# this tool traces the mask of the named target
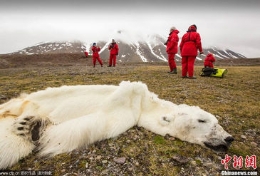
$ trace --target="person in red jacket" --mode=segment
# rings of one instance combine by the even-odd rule
[[[198,50],[199,50],[200,54],[203,54],[201,40],[200,34],[197,31],[197,26],[195,25],[191,25],[188,29],[187,33],[184,34],[181,41],[180,45],[180,49],[182,58],[182,78],[187,78],[187,74],[188,74],[188,78],[192,79],[196,79],[196,77],[194,77],[194,65]]]
[[[118,44],[114,41],[116,40],[112,39],[112,43],[109,44],[108,48],[110,51],[109,66],[107,67],[111,67],[111,66],[115,67],[116,65],[116,56],[118,55],[119,49]]]
[[[88,55],[88,51],[84,51],[85,56],[87,59]]]
[[[170,32],[167,42],[165,43],[166,45],[166,51],[168,55],[168,63],[170,68],[170,72],[167,72],[173,74],[177,74],[177,69],[175,61],[175,55],[178,51],[178,43],[179,39],[178,35],[179,31],[174,27],[173,26],[170,30]]]
[[[103,63],[101,59],[100,58],[99,54],[100,48],[99,46],[96,46],[96,43],[93,43],[92,49],[93,55],[92,54],[93,62],[93,67],[95,67],[96,63],[96,61],[97,59],[100,64],[102,68],[103,67]]]
[[[210,68],[214,68],[213,62],[214,63],[215,62],[215,58],[213,54],[211,53],[209,53],[206,57],[204,61],[204,67],[207,68],[207,67]]]

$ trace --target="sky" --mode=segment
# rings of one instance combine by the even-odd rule
[[[30,46],[43,42],[68,41],[74,41],[76,40],[89,43],[103,40],[108,40],[119,31],[126,31],[133,34],[143,35],[158,34],[167,37],[169,33],[169,29],[174,26],[180,31],[179,35],[180,39],[185,33],[190,25],[196,24],[202,39],[202,44],[204,48],[213,46],[223,49],[230,49],[251,58],[256,57],[260,57],[260,1],[258,0],[126,0],[93,0],[89,1],[85,0],[1,0],[0,11],[0,54],[4,54],[17,51]]]

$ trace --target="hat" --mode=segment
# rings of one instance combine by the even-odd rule
[[[194,23],[193,25],[190,26],[194,26],[196,29],[197,31],[197,27]]]
[[[170,31],[172,31],[176,30],[176,27],[172,27],[171,26]]]
[[[196,32],[197,30],[197,29],[196,25],[191,25],[188,29],[187,33],[188,32],[192,32],[190,31]]]

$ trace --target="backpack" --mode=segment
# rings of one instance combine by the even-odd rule
[[[223,78],[226,73],[227,73],[227,69],[212,68],[206,67],[204,68],[202,68],[202,74],[201,72],[200,76],[216,77]]]

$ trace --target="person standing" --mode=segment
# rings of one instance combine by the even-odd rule
[[[112,39],[112,43],[110,43],[108,48],[110,51],[109,63],[108,67],[114,66],[113,67],[117,66],[116,65],[116,58],[118,54],[119,50],[118,44],[116,43],[114,39]]]
[[[96,60],[100,63],[101,67],[103,67],[103,63],[101,59],[100,58],[99,54],[100,48],[99,46],[96,46],[96,43],[93,43],[92,49],[93,55],[92,54],[93,62],[93,66],[94,68],[96,64]]]
[[[178,43],[179,39],[178,35],[179,31],[174,27],[173,26],[170,30],[169,36],[167,42],[165,43],[166,45],[166,51],[168,55],[168,62],[170,69],[171,70],[167,73],[173,74],[177,74],[177,68],[175,60],[175,55],[178,51]]]
[[[198,50],[199,50],[200,54],[203,54],[201,40],[200,34],[197,31],[197,26],[194,24],[189,27],[187,33],[184,34],[181,41],[180,45],[180,49],[182,58],[182,78],[185,78],[196,79],[196,77],[194,77],[194,65]],[[187,76],[188,74],[188,78]]]
[[[86,59],[88,56],[88,51],[87,50],[85,51],[84,52]]]

